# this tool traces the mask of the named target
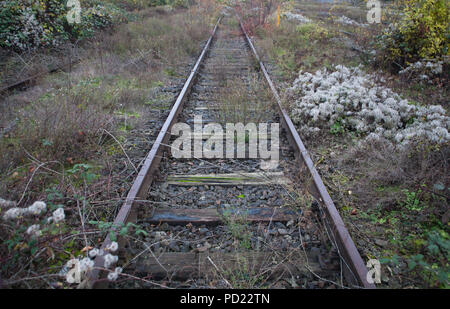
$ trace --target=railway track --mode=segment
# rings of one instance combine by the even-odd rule
[[[81,58],[77,58],[75,59],[63,64],[50,67],[44,72],[36,74],[14,82],[6,86],[0,87],[0,94],[5,96],[9,92],[15,90],[23,90],[33,85],[37,79],[41,78],[48,74],[53,73],[60,71],[70,71],[74,65],[80,62]]]
[[[367,270],[291,121],[281,105],[280,97],[243,26],[230,16],[218,21],[199,58],[171,110],[128,195],[114,222],[117,227],[134,221],[148,233],[142,236],[119,240],[120,260],[125,272],[138,280],[105,281],[104,256],[96,256],[94,269],[90,274],[88,286],[125,288],[169,286],[178,288],[225,287],[281,287],[287,283],[292,287],[321,288],[332,286],[374,288],[366,280]],[[228,140],[224,140],[226,124],[239,123],[266,123],[272,128],[280,122],[279,141],[277,131],[259,131],[259,140],[266,139],[272,150],[279,148],[279,160],[269,168],[251,153],[254,148],[251,134],[233,135],[233,156],[207,158],[196,150],[195,146],[204,147],[208,139],[216,142],[210,150],[225,151]],[[191,130],[192,149],[186,148],[185,158],[177,158],[173,156],[174,142],[180,137],[170,131],[177,122],[185,124],[183,128]],[[213,123],[224,127],[223,133],[205,132],[205,125]],[[245,151],[239,155],[236,146],[241,141],[245,146]],[[106,249],[112,241],[108,235],[101,248]]]

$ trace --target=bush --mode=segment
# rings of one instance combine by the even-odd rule
[[[389,28],[380,38],[380,47],[384,52],[385,61],[392,63],[396,63],[402,66],[424,58],[434,58],[449,54],[448,44],[450,36],[449,29],[449,16],[450,6],[448,1],[444,0],[407,0],[403,12],[403,18],[397,23],[391,24]]]
[[[296,30],[302,39],[306,39],[307,41],[312,40],[318,40],[325,39],[329,38],[329,33],[327,29],[315,23],[306,23],[308,24],[303,24],[296,27]]]
[[[44,45],[43,46],[52,44],[55,45],[54,39],[58,36],[55,35],[63,32],[63,25],[60,18],[66,11],[63,1],[51,0],[46,3],[34,1],[30,5],[26,2],[22,0],[17,0],[13,1],[4,1],[0,2],[0,46],[5,47],[9,47],[17,50],[25,50]]]
[[[0,1],[0,47],[21,51],[30,50],[43,46],[56,46],[69,39],[74,40],[92,35],[96,29],[108,27],[114,23],[124,21],[130,17],[121,9],[111,3],[94,0],[82,2],[86,6],[81,8],[81,23],[70,25],[67,20],[66,15],[70,9],[66,6],[66,0],[49,0],[44,2],[35,0],[30,1],[22,0]]]

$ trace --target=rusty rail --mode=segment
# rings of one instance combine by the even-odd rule
[[[343,266],[345,276],[348,282],[352,283],[356,286],[360,286],[366,288],[375,288],[375,285],[367,282],[367,269],[346,227],[318,173],[291,119],[283,108],[279,94],[272,81],[241,21],[240,26],[252,51],[254,56],[259,63],[261,69],[276,101],[279,111],[282,124],[288,133],[288,138],[296,153],[296,159],[301,158],[301,162],[305,165],[313,180],[312,194],[325,208],[325,212],[330,224],[327,228],[334,238],[341,256],[345,262]]]
[[[119,226],[134,221],[136,216],[135,207],[137,203],[136,200],[140,200],[144,199],[152,183],[155,171],[159,166],[164,149],[167,144],[170,137],[170,129],[175,122],[194,83],[199,69],[208,51],[221,19],[221,16],[217,22],[210,37],[206,43],[195,65],[185,83],[164,124],[153,145],[128,194],[126,199],[114,221],[113,226]],[[102,275],[102,270],[104,262],[103,256],[96,256],[94,263],[94,268],[90,273],[88,279],[88,287],[93,288],[102,288],[105,281],[99,281]],[[101,247],[103,250],[112,243],[108,234]]]

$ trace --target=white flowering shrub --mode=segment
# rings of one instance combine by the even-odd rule
[[[3,219],[6,221],[18,220],[27,216],[31,216],[38,217],[43,214],[47,211],[47,203],[40,201],[35,201],[31,206],[24,208],[17,207],[13,207],[4,212]],[[65,220],[64,208],[60,207],[53,211],[52,216],[48,218],[45,222],[48,224],[55,223],[59,223]],[[40,230],[39,232],[40,225],[35,224],[35,225],[30,226],[26,232],[26,234],[36,236],[40,236]],[[15,205],[15,203],[10,202],[9,206],[10,205]]]
[[[22,28],[18,32],[14,34],[9,34],[7,38],[5,43],[14,45],[18,47],[22,50],[28,49],[28,48],[45,44],[48,40],[48,38],[44,32],[43,26],[39,24],[34,14],[30,8],[25,8],[22,13],[21,20],[21,24]]]
[[[289,12],[286,12],[282,14],[282,17],[286,18],[287,20],[294,21],[302,23],[310,23],[311,21],[311,20],[304,16],[300,14],[297,14]]]
[[[86,1],[81,1],[82,5],[81,12],[81,24],[69,24],[66,17],[69,9],[66,5],[67,0],[49,0],[45,1],[31,0],[13,0],[11,1],[0,1],[0,47],[10,48],[19,51],[28,51],[43,46],[57,46],[70,38],[77,39],[92,35],[95,29],[109,26],[113,23],[123,21],[131,17],[124,11],[108,1],[98,1],[94,0]]]
[[[26,234],[27,234],[33,237],[39,237],[41,234],[40,225],[38,224],[34,224],[36,225],[32,225],[27,229]]]
[[[34,203],[25,210],[28,213],[35,215],[40,215],[41,213],[46,211],[47,207],[46,203],[41,201],[38,201]],[[61,209],[63,210],[62,207]]]
[[[376,76],[367,74],[359,67],[349,68],[338,64],[333,72],[328,72],[325,68],[314,73],[300,72],[292,87],[287,89],[287,95],[293,102],[292,113],[292,119],[299,127],[300,133],[305,136],[311,136],[323,129],[332,130],[332,132],[352,131],[365,135],[367,140],[384,138],[404,146],[415,139],[424,138],[436,143],[446,143],[450,141],[448,130],[450,123],[450,118],[446,116],[446,111],[440,105],[426,106],[427,107],[413,105],[388,88],[376,84]]]
[[[6,221],[16,219],[23,215],[23,209],[15,207],[7,210],[3,216],[3,219]]]

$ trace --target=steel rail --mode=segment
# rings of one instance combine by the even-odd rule
[[[130,190],[124,203],[120,209],[113,223],[113,227],[119,227],[129,222],[135,221],[136,217],[135,207],[137,203],[136,201],[144,199],[152,183],[155,171],[159,166],[164,149],[167,144],[170,137],[170,131],[172,126],[175,122],[194,83],[199,69],[208,51],[222,17],[220,17],[215,25],[211,35],[205,45],[200,55],[184,85],[153,145],[145,160],[143,165],[138,174]],[[93,270],[89,273],[87,286],[90,288],[102,288],[106,281],[99,280],[104,274],[103,268],[104,260],[104,256],[97,256],[94,261],[94,265]],[[101,247],[104,251],[111,243],[111,239],[108,234]],[[123,244],[123,240],[121,238],[118,243]]]
[[[345,262],[344,269],[344,273],[347,280],[349,282],[365,288],[375,288],[375,285],[368,282],[367,277],[368,271],[346,227],[314,165],[292,121],[282,106],[282,102],[277,90],[268,73],[244,27],[240,19],[240,27],[246,38],[248,44],[253,53],[253,55],[259,63],[261,69],[276,101],[279,111],[282,124],[288,133],[288,138],[296,153],[296,158],[301,157],[303,163],[307,168],[313,180],[312,192],[314,197],[325,206],[326,214],[332,225],[326,227],[333,235],[337,243],[338,249]]]

